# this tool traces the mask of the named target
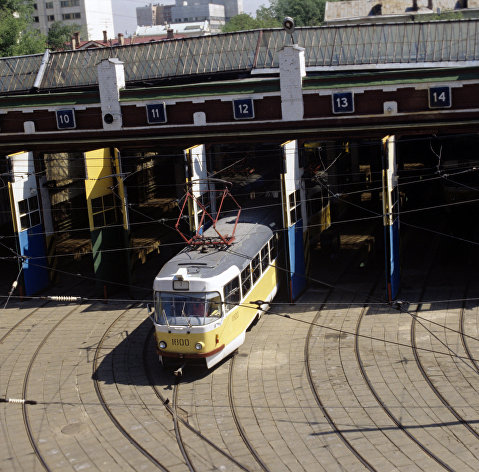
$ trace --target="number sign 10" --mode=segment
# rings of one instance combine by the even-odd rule
[[[63,110],[56,110],[57,128],[60,129],[72,129],[76,128],[75,115],[75,109],[67,109]]]
[[[147,114],[147,121],[149,124],[162,123],[167,123],[165,104],[163,103],[158,103],[156,104],[150,104],[146,106]]]
[[[254,119],[254,110],[253,99],[239,99],[233,101],[234,118],[237,120],[246,119]]]
[[[429,108],[451,108],[451,98],[450,87],[446,86],[441,87],[433,87],[429,88]]]
[[[347,113],[354,113],[354,100],[352,92],[342,92],[338,93],[332,93],[332,106],[334,114]]]

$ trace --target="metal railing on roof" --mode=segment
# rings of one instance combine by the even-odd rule
[[[97,65],[104,59],[115,57],[124,62],[126,82],[130,83],[183,76],[192,76],[222,72],[249,71],[256,69],[270,69],[278,67],[278,52],[286,44],[290,44],[289,35],[281,29],[267,29],[161,41],[125,46],[58,52],[51,53],[41,83],[41,89],[47,90],[93,86],[97,84]],[[305,48],[306,67],[354,66],[434,63],[479,61],[479,19],[414,23],[344,25],[298,28],[295,33],[295,42]],[[0,94],[17,93],[31,91],[44,55],[35,55],[0,59]]]

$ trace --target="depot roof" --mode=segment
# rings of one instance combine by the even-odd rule
[[[144,83],[155,83],[162,80],[181,77],[187,80],[197,80],[203,76],[210,77],[215,74],[277,73],[279,65],[278,54],[285,44],[292,44],[289,36],[283,29],[266,29],[178,39],[116,47],[69,51],[18,57],[0,58],[0,95],[38,91],[65,91],[71,89],[97,86],[97,66],[102,60],[115,57],[124,63],[127,87]],[[299,28],[294,32],[293,41],[305,48],[306,71],[322,71],[342,69],[386,69],[418,67],[461,67],[479,64],[479,19],[410,23],[345,25]]]

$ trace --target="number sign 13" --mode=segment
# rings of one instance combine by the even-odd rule
[[[75,109],[67,109],[63,110],[56,110],[57,128],[60,129],[72,129],[76,128],[75,115]]]
[[[451,95],[449,86],[444,86],[442,87],[433,87],[429,88],[429,108],[451,108]]]
[[[253,99],[239,99],[233,101],[234,118],[237,120],[246,119],[254,119],[254,110]]]
[[[332,93],[332,108],[334,114],[347,113],[354,113],[354,100],[352,92],[342,92],[338,93]]]

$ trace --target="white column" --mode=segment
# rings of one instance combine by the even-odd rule
[[[302,89],[302,79],[306,74],[304,53],[305,49],[295,44],[296,45],[284,46],[279,53],[280,79],[282,114],[282,119],[288,121],[302,120],[304,112]]]
[[[114,130],[121,129],[122,125],[122,119],[120,103],[120,90],[125,87],[124,63],[116,58],[109,58],[101,61],[97,68],[101,104],[103,127],[106,130]]]

